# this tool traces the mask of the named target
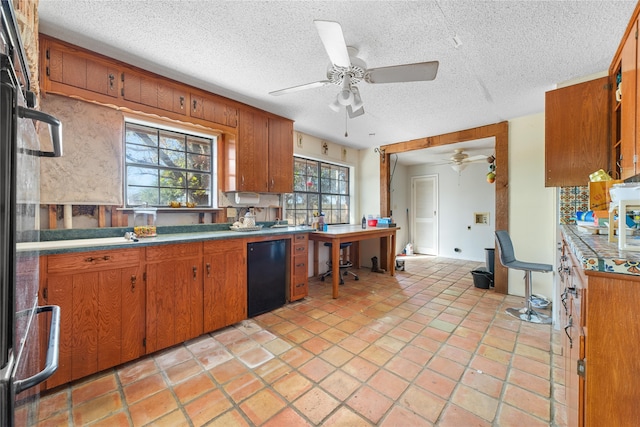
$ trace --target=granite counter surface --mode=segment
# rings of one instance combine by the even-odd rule
[[[16,244],[18,252],[37,251],[42,255],[102,250],[183,243],[203,241],[272,236],[286,235],[298,233],[307,233],[313,231],[310,227],[280,227],[272,228],[270,223],[264,223],[262,230],[246,232],[233,231],[229,229],[229,224],[201,224],[195,225],[158,227],[158,233],[157,237],[140,238],[135,242],[129,241],[124,238],[125,232],[131,231],[131,227],[127,228],[118,228],[58,230],[42,230],[38,239],[24,239],[27,241]]]
[[[561,225],[560,228],[566,242],[577,259],[581,261],[584,270],[624,274],[631,275],[640,275],[640,252],[632,251],[622,251],[618,249],[618,244],[609,242],[607,235],[581,233],[575,225]]]

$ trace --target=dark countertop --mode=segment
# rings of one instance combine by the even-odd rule
[[[307,233],[312,231],[312,227],[283,227],[271,228],[272,223],[264,223],[262,230],[245,232],[233,231],[229,229],[230,224],[202,224],[183,226],[172,226],[158,227],[158,233],[157,237],[139,238],[137,242],[128,241],[124,237],[125,232],[131,231],[131,227],[127,228],[82,229],[62,230],[44,230],[40,232],[39,240],[35,241],[26,238],[27,242],[16,244],[18,252],[37,251],[42,255],[125,248],[215,240],[219,240],[251,237],[274,236],[298,233]]]
[[[561,225],[560,228],[565,239],[577,259],[581,261],[582,265],[585,270],[624,274],[631,275],[640,275],[640,251],[622,251],[618,249],[618,244],[609,242],[607,234],[590,234],[580,232],[576,225]]]

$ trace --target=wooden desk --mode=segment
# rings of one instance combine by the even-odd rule
[[[396,232],[400,227],[388,228],[368,227],[364,229],[359,225],[336,225],[328,227],[328,231],[324,232],[316,231],[309,233],[309,240],[314,241],[314,276],[318,276],[318,264],[319,242],[328,242],[332,244],[331,256],[332,272],[333,297],[337,299],[340,279],[340,243],[347,242],[354,242],[353,249],[351,254],[354,259],[351,260],[355,267],[359,269],[359,242],[363,240],[378,238],[383,239],[385,251],[386,253],[381,254],[381,266],[387,270],[391,276],[394,276],[395,270],[395,248]],[[385,260],[387,265],[382,265]]]

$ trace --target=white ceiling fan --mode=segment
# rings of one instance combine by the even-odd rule
[[[460,172],[470,163],[485,161],[489,157],[485,155],[481,155],[469,156],[462,148],[454,149],[454,152],[448,160],[455,172]]]
[[[277,96],[332,84],[340,86],[341,90],[334,101],[328,106],[338,113],[341,107],[345,107],[350,118],[354,118],[364,114],[364,105],[358,88],[356,84],[362,81],[373,84],[420,81],[429,81],[435,79],[439,65],[439,61],[432,61],[368,69],[365,62],[357,56],[358,50],[346,44],[340,23],[329,21],[315,20],[314,23],[331,62],[326,73],[327,79],[270,92],[271,95]]]

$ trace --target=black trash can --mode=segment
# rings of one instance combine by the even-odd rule
[[[493,275],[495,272],[494,266],[495,260],[495,248],[485,248],[486,256],[486,267],[489,272]]]
[[[471,271],[472,277],[473,275],[474,287],[484,289],[489,289],[493,284],[493,274],[484,268],[479,268],[479,269]]]

